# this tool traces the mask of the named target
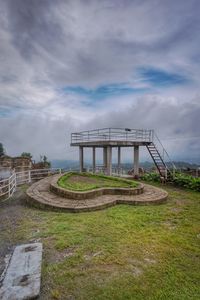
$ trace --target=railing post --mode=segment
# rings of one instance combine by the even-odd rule
[[[151,142],[155,141],[154,140],[154,130],[151,130],[151,136],[152,134],[151,140],[152,138]]]
[[[14,190],[16,190],[17,183],[16,182],[16,173],[14,171]]]
[[[28,182],[31,183],[31,171],[29,169],[28,174]]]
[[[9,176],[8,183],[8,197],[10,198],[11,191],[10,188],[10,178]]]
[[[61,174],[61,168],[59,168],[59,174]]]

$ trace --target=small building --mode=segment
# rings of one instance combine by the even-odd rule
[[[31,169],[33,164],[31,158],[27,157],[12,157],[5,155],[0,157],[0,168],[7,169],[15,169],[15,171],[23,171]]]

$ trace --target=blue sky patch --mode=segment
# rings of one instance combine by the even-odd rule
[[[136,88],[128,86],[127,84],[122,83],[120,84],[116,84],[102,85],[96,88],[92,89],[88,89],[84,87],[78,86],[70,86],[63,88],[64,92],[69,93],[73,93],[82,96],[84,96],[92,100],[99,100],[111,97],[124,95],[136,93],[142,93],[146,91],[148,89],[144,88]]]
[[[4,107],[0,107],[0,118],[12,117],[13,116],[19,111],[20,111],[22,110],[18,107],[13,107],[15,106],[11,107],[7,107],[3,106]]]
[[[2,108],[0,108],[0,118],[7,117],[11,115],[11,113],[12,109]]]
[[[177,73],[173,73],[165,71],[160,69],[152,68],[151,67],[147,68],[143,67],[145,68],[139,68],[138,71],[139,76],[142,77],[142,81],[145,82],[147,82],[154,86],[162,86],[169,87],[175,85],[182,85],[186,84],[189,80],[183,75]]]

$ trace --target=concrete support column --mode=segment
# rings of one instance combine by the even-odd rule
[[[134,146],[134,177],[136,177],[136,179],[139,175],[139,146]]]
[[[93,164],[92,165],[93,169],[93,173],[95,173],[96,167],[96,148],[94,147],[92,148],[93,152]]]
[[[112,175],[112,148],[113,147],[109,146],[107,148],[107,175],[110,175],[108,176]]]
[[[83,172],[84,164],[84,155],[83,146],[79,146],[79,160],[80,168],[80,172]]]
[[[121,148],[122,147],[118,146],[118,173],[120,173],[121,163]]]
[[[107,170],[107,147],[104,147],[103,150],[103,165],[105,170]]]

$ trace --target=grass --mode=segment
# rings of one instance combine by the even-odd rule
[[[11,225],[13,218],[5,219],[11,206],[0,208],[0,214],[4,219],[4,230],[0,230],[0,246],[9,241],[14,244],[37,240],[43,242],[44,249],[42,271],[42,282],[41,299],[82,299],[92,300],[105,299],[168,300],[193,300],[200,299],[200,193],[166,186],[165,188],[169,193],[169,199],[166,205],[154,206],[131,206],[121,205],[97,212],[73,214],[43,211],[23,206],[20,206],[20,221],[16,220],[14,231]],[[12,212],[16,215],[16,207]]]
[[[129,188],[133,188],[137,186],[138,184],[132,180],[128,180],[115,177],[108,176],[102,175],[97,175],[88,173],[68,172],[68,173],[62,176],[58,181],[58,185],[63,188],[76,191],[84,191],[105,187],[112,187]]]

